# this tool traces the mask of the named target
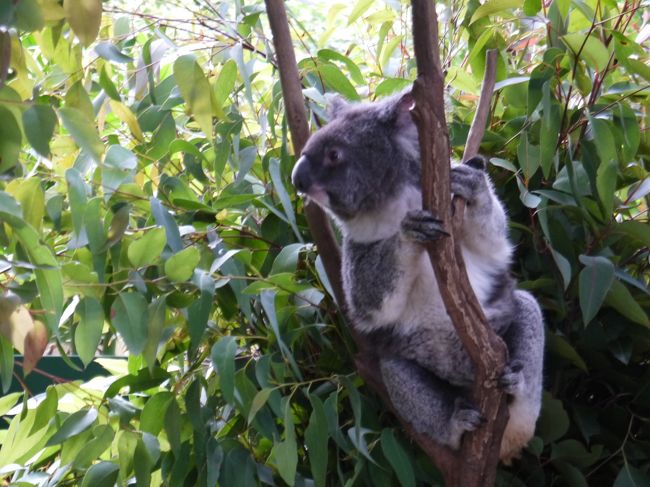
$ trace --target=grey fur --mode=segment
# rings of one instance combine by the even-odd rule
[[[343,233],[343,284],[353,326],[372,342],[380,362],[381,373],[395,408],[419,431],[429,434],[435,441],[456,448],[464,432],[475,429],[483,418],[467,401],[474,377],[474,368],[445,310],[423,243],[447,235],[439,219],[421,209],[419,148],[416,129],[410,115],[412,100],[408,92],[373,104],[348,104],[338,97],[330,108],[331,121],[310,138],[292,174],[292,179],[298,190],[317,202],[333,215]],[[450,191],[466,200],[467,206],[460,239],[470,281],[491,325],[504,338],[510,353],[510,362],[501,379],[502,386],[512,396],[511,417],[503,444],[502,458],[507,460],[516,454],[532,435],[541,402],[543,338],[543,324],[538,305],[530,294],[517,290],[508,270],[512,250],[507,238],[506,215],[484,170],[486,164],[482,158],[474,158],[467,163],[452,167]]]

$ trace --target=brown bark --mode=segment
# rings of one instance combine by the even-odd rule
[[[486,418],[485,424],[473,433],[465,435],[454,465],[440,465],[448,485],[468,487],[494,485],[502,435],[508,418],[506,396],[498,386],[498,379],[506,363],[507,353],[505,345],[489,326],[469,282],[458,242],[457,227],[450,237],[433,242],[427,247],[446,309],[475,367],[476,375],[473,393],[474,404]],[[434,1],[429,0],[412,0],[414,45],[419,75],[413,89],[415,104],[413,115],[418,127],[422,164],[423,206],[442,219],[448,228],[452,228],[452,207],[450,195],[450,154],[448,134],[444,113],[444,84],[437,47],[438,35]],[[457,207],[454,217],[458,222],[462,217],[462,210]],[[485,119],[482,127],[475,127],[481,133],[485,125]]]

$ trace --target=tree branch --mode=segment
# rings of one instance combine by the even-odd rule
[[[273,37],[273,41],[279,70],[286,115],[291,135],[294,153],[297,157],[301,152],[309,136],[309,131],[298,70],[290,34],[288,21],[283,0],[265,0],[266,8]],[[313,240],[316,244],[337,302],[340,308],[344,308],[345,304],[341,273],[341,259],[340,250],[333,233],[331,225],[324,211],[314,203],[305,203],[305,213]]]
[[[474,364],[476,374],[473,395],[474,404],[487,420],[484,426],[464,437],[456,465],[451,469],[443,468],[447,485],[468,487],[494,485],[502,435],[508,418],[506,396],[497,386],[499,377],[506,363],[507,351],[505,345],[489,326],[469,282],[458,240],[459,231],[455,228],[451,237],[430,243],[427,248],[445,306],[464,345]],[[413,91],[415,106],[412,113],[418,127],[422,165],[423,207],[435,213],[450,229],[451,221],[449,139],[444,113],[444,86],[437,45],[438,40],[437,21],[434,2],[430,0],[412,0],[413,12],[413,32],[418,74]],[[487,121],[477,114],[471,130],[475,134],[472,139],[476,151]],[[461,220],[464,212],[456,210],[455,219]],[[487,96],[483,104],[490,105]]]
[[[489,49],[486,53],[486,57],[485,72],[478,104],[475,113],[470,129],[463,154],[463,161],[467,161],[472,157],[478,154],[481,142],[483,138],[490,110],[491,100],[493,93],[496,80],[496,64],[498,51],[495,49]]]

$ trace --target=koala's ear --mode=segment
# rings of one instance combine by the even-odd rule
[[[336,118],[346,110],[350,105],[348,101],[339,94],[326,94],[325,96],[327,104],[326,105],[326,110],[330,121]]]
[[[485,158],[482,156],[478,155],[473,157],[463,163],[475,169],[481,170],[485,170],[487,166]]]
[[[388,123],[393,123],[399,129],[407,128],[413,126],[414,124],[411,114],[411,110],[414,104],[414,100],[410,88],[409,90],[391,99],[385,108],[382,114],[383,120]]]

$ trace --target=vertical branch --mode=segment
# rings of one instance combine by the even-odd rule
[[[290,130],[294,152],[298,156],[301,152],[309,136],[309,131],[298,70],[290,34],[288,21],[283,0],[265,0],[266,8],[272,33],[279,71],[286,114]],[[305,206],[305,213],[313,240],[316,244],[337,302],[342,309],[345,305],[341,273],[341,261],[340,250],[333,233],[331,225],[324,211],[314,203],[309,202]]]
[[[474,364],[476,373],[473,398],[475,404],[487,420],[484,426],[465,437],[454,470],[445,472],[446,483],[463,487],[493,485],[495,479],[501,440],[507,419],[506,395],[497,387],[498,379],[506,362],[507,351],[504,344],[489,326],[469,282],[456,235],[428,244],[427,248],[445,306],[464,345]],[[418,75],[413,91],[415,106],[412,113],[418,127],[422,164],[423,207],[435,214],[451,229],[451,221],[449,139],[444,113],[444,85],[437,47],[438,38],[437,21],[434,2],[430,0],[412,0],[413,12],[413,33]],[[455,218],[462,218],[462,211],[456,213]],[[476,130],[484,131],[484,125]]]
[[[482,140],[490,111],[490,104],[496,80],[496,67],[498,50],[494,49],[488,49],[486,55],[485,74],[481,89],[479,100],[469,132],[463,155],[463,161],[466,161],[479,153],[480,144]]]

